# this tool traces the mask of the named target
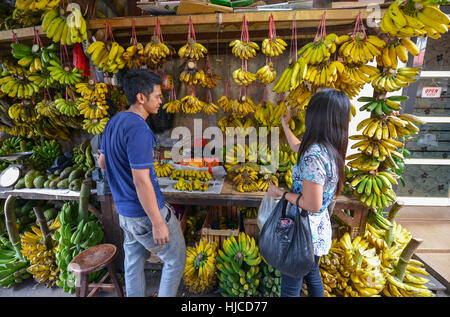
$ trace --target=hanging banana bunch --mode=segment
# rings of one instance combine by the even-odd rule
[[[261,45],[262,49],[261,50],[264,55],[271,57],[273,57],[281,55],[287,47],[287,43],[282,39],[278,37],[277,38],[273,15],[271,14],[269,18],[269,38],[263,40],[262,44]]]

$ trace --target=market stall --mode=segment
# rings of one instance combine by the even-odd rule
[[[189,13],[152,16],[145,14],[102,17],[82,1],[51,1],[39,7],[17,0],[15,12],[1,24],[0,39],[2,72],[0,77],[1,129],[5,135],[0,153],[4,156],[27,151],[34,153],[22,162],[2,160],[2,171],[20,166],[20,172],[11,184],[0,190],[0,199],[19,198],[16,211],[30,201],[46,201],[58,208],[57,217],[47,219],[49,228],[25,227],[19,232],[11,231],[11,203],[5,209],[8,230],[4,230],[4,252],[25,278],[32,276],[39,282],[74,291],[66,268],[69,260],[93,243],[110,242],[119,247],[119,268],[123,260],[122,237],[112,197],[95,162],[93,140],[100,135],[109,118],[128,106],[119,81],[127,69],[144,68],[161,74],[166,100],[158,115],[149,119],[149,124],[158,136],[159,153],[155,153],[155,166],[163,193],[169,203],[180,207],[178,215],[185,233],[190,232],[188,258],[184,281],[192,292],[205,292],[218,285],[223,296],[277,296],[279,289],[279,273],[263,261],[257,250],[256,209],[260,204],[270,183],[289,189],[292,183],[291,170],[297,159],[280,132],[281,147],[274,149],[270,143],[253,142],[246,128],[257,127],[256,136],[270,138],[275,134],[269,128],[280,127],[280,117],[289,107],[297,112],[289,124],[299,138],[304,131],[304,111],[313,93],[324,87],[331,87],[345,92],[352,101],[351,119],[358,124],[351,138],[351,154],[347,157],[346,186],[343,195],[336,197],[329,211],[335,224],[332,252],[321,261],[321,273],[327,296],[434,296],[425,286],[427,273],[418,262],[410,259],[419,242],[393,220],[402,203],[396,200],[395,190],[402,173],[404,138],[415,135],[423,122],[415,116],[402,112],[402,90],[417,79],[420,68],[408,66],[408,58],[419,53],[412,37],[438,37],[447,31],[449,20],[437,7],[420,2],[382,3],[373,11],[360,6],[301,9],[290,7],[269,10],[265,5],[204,12],[189,7]],[[236,137],[247,141],[216,154],[214,165],[202,168],[187,151],[182,165],[164,150],[174,145],[170,132],[177,127],[185,127],[193,136],[185,148],[204,149],[205,130],[216,126],[224,141],[228,138],[226,127],[236,129]],[[60,249],[48,250],[54,264],[45,278],[31,269],[38,258],[26,261],[17,241],[28,232],[52,232],[53,246],[60,244]],[[9,25],[19,13],[31,17],[18,28]],[[272,151],[277,151],[277,169],[269,169]],[[238,252],[249,254],[246,263],[234,260]],[[13,286],[22,280],[5,277],[4,286]],[[201,253],[206,255],[200,263],[188,259]],[[196,220],[194,213],[205,208],[204,217]],[[34,249],[43,248],[41,243],[34,239]],[[0,13],[6,16],[11,8],[4,7]],[[241,269],[248,279],[239,281]],[[216,175],[212,169],[220,167],[222,172]],[[229,247],[238,240],[239,248]],[[234,161],[241,154],[244,161]],[[136,14],[136,7],[127,10]],[[92,279],[101,279],[100,273]]]

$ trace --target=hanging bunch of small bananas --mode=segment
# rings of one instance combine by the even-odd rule
[[[205,102],[199,100],[196,96],[192,95],[187,95],[182,98],[180,108],[184,113],[189,114],[195,114],[201,112],[204,107]]]
[[[332,62],[320,64],[321,65],[312,65],[308,68],[306,73],[304,79],[316,87],[329,87],[338,80],[338,72],[343,74],[344,70],[344,66],[341,62],[337,61],[332,61]]]
[[[286,98],[286,102],[290,107],[292,109],[305,109],[314,93],[308,88],[309,87],[305,84],[303,83],[299,85],[295,89],[290,92]]]
[[[182,178],[186,180],[199,180],[203,182],[206,182],[212,179],[212,174],[207,171],[194,170],[180,169],[172,169],[169,175],[170,179],[180,179]]]
[[[363,153],[370,156],[374,157],[380,161],[384,161],[388,157],[397,157],[403,159],[403,157],[400,153],[396,151],[398,147],[402,147],[403,143],[389,137],[385,138],[378,138],[380,135],[373,137],[369,137],[365,135],[353,135],[348,139],[355,140],[360,140],[353,145],[352,144],[352,149],[356,148]],[[377,130],[380,131],[380,128]],[[387,131],[385,127],[385,131]]]
[[[329,60],[331,56],[337,49],[336,42],[338,38],[336,34],[330,33],[323,38],[322,36],[318,36],[313,42],[309,42],[300,49],[298,53],[298,57],[303,57],[307,65],[315,65]]]
[[[262,45],[261,44],[262,50],[261,48],[262,53],[268,56],[272,57],[281,55],[287,47],[287,43],[282,39],[274,36],[263,40]]]
[[[258,44],[254,42],[249,42],[238,40],[234,40],[228,45],[233,48],[232,49],[232,53],[238,58],[247,60],[251,58],[255,57],[257,52],[260,48]]]
[[[233,104],[232,100],[228,98],[228,97],[224,95],[219,98],[217,102],[220,107],[222,107],[222,108],[224,112],[228,112],[233,111]]]
[[[194,66],[195,67],[184,69],[180,74],[179,81],[188,85],[194,85],[203,83],[205,80],[206,76],[203,70],[199,70]]]
[[[257,105],[254,115],[255,118],[260,125],[268,127],[281,127],[281,119],[282,115],[286,114],[287,106],[285,102],[283,101],[278,102],[276,106],[275,106],[269,101]]]
[[[53,42],[62,44],[63,45],[71,45],[75,43],[81,43],[82,41],[87,39],[87,27],[86,22],[82,15],[81,11],[77,7],[73,6],[70,12],[68,11],[61,15],[58,9],[50,10],[44,13],[42,21],[42,27],[48,38],[52,39]]]
[[[419,55],[419,51],[415,43],[408,38],[391,38],[386,47],[383,48],[381,55],[377,56],[376,60],[378,65],[387,68],[392,68],[397,69],[399,60],[403,63],[407,63],[408,59],[408,51],[415,56]]]
[[[0,90],[6,95],[11,98],[28,99],[32,98],[33,95],[39,92],[39,87],[35,83],[31,82],[24,78],[22,79],[12,75],[11,75],[0,78]]]
[[[82,82],[75,85],[76,91],[77,93],[81,94],[82,97],[88,99],[88,100],[97,99],[106,99],[106,95],[108,92],[108,87],[105,83],[99,82],[100,83],[96,83],[92,80],[87,81],[89,82]]]
[[[135,69],[135,68],[139,69],[146,63],[148,56],[148,55],[145,51],[144,45],[143,44],[138,42],[134,44],[127,47],[122,56],[122,57],[125,62],[128,69]]]
[[[304,58],[300,57],[295,63],[291,63],[283,72],[277,82],[273,88],[273,91],[276,91],[278,93],[292,91],[303,85],[302,84],[308,69],[308,66]]]
[[[159,39],[157,36],[153,36],[151,41],[145,45],[144,53],[147,58],[146,62],[150,69],[154,69],[159,67],[175,55],[177,55],[173,48],[170,47],[161,41]]]
[[[77,107],[77,102],[72,99],[67,99],[63,98],[60,96],[60,97],[55,99],[53,103],[54,107],[61,113],[67,116],[74,117],[74,116],[78,116],[80,113]]]
[[[121,45],[114,41],[112,42],[105,43],[101,41],[96,41],[91,43],[87,50],[87,54],[89,54],[93,63],[101,70],[104,72],[115,73],[124,68],[126,64],[126,62],[123,57],[125,50]]]
[[[157,176],[158,177],[166,177],[170,176],[172,172],[175,168],[169,163],[165,163],[155,162],[154,165]]]
[[[396,173],[385,171],[381,171],[375,172],[361,174],[354,178],[351,183],[351,186],[355,188],[354,194],[363,204],[369,208],[385,208],[391,205],[395,201],[396,197],[393,187],[397,184],[397,179],[398,177]]]
[[[273,82],[276,78],[276,72],[271,61],[269,63],[259,69],[258,70],[256,74],[258,78],[261,82],[265,84],[269,84]]]
[[[218,245],[214,242],[207,242],[206,239],[201,239],[192,247],[188,247],[186,253],[187,255],[185,268],[183,272],[183,280],[189,291],[200,294],[211,290],[215,285],[217,281],[217,269],[216,265],[217,249]]]
[[[180,58],[184,58],[194,60],[198,60],[205,57],[205,56],[208,52],[208,50],[201,44],[195,41],[191,38],[190,38],[186,44],[181,47],[178,51],[178,54]]]
[[[176,189],[180,191],[190,191],[188,192],[195,191],[207,191],[209,184],[209,182],[203,182],[198,179],[194,179],[190,181],[187,181],[183,178],[179,178],[178,182],[173,186],[175,190]]]
[[[42,230],[35,226],[30,229],[34,232],[26,231],[21,239],[22,254],[30,261],[30,265],[27,270],[39,284],[46,284],[46,287],[53,287],[59,276],[59,269],[55,258],[57,242],[52,237],[53,232],[57,230],[61,225],[56,218],[49,227],[50,233],[47,237],[43,236]]]
[[[213,102],[211,100],[210,102],[206,102],[205,101],[204,106],[201,111],[208,115],[216,113],[219,109],[219,106]]]
[[[16,103],[11,106],[8,110],[8,113],[9,117],[17,122],[22,123],[31,123],[37,120],[37,114],[35,110],[34,105],[30,100],[26,100],[21,103]]]
[[[380,26],[383,32],[394,37],[414,37],[419,36],[423,37],[428,36],[434,39],[440,38],[442,34],[448,32],[448,27],[450,20],[448,16],[444,13],[435,5],[422,0],[415,1],[395,0],[389,7],[386,14],[382,18]]]
[[[163,109],[172,114],[173,113],[181,112],[182,110],[181,106],[182,104],[181,100],[175,99],[168,102],[163,105]]]
[[[109,120],[109,117],[104,117],[100,119],[84,119],[82,128],[92,134],[101,134],[103,131],[106,124]]]
[[[51,118],[54,118],[61,114],[54,104],[51,100],[44,100],[46,99],[39,101],[35,106],[35,110],[38,115],[39,119],[39,116],[43,116]]]
[[[77,110],[80,112],[78,113],[82,115],[87,119],[99,119],[103,118],[107,115],[107,111],[109,107],[104,99],[102,100],[89,99],[79,98],[77,101]]]
[[[237,135],[240,137],[245,137],[247,134],[247,128],[254,126],[254,123],[251,117],[247,117],[243,123],[241,119],[231,115],[225,115],[218,120],[218,125],[222,132],[226,134],[227,135]]]
[[[15,7],[18,9],[25,11],[46,11],[54,9],[58,7],[60,3],[60,0],[16,0],[15,3]]]
[[[243,296],[245,297],[257,295],[260,282],[259,277],[259,265],[262,258],[254,238],[247,235],[241,231],[237,239],[233,236],[224,240],[222,249],[219,249],[218,254],[216,259],[217,265],[219,284],[222,296]]]
[[[372,81],[372,85],[376,91],[381,92],[391,92],[396,91],[404,87],[406,87],[411,83],[416,81],[421,69],[417,67],[403,67],[395,70],[391,68],[374,76]]]
[[[50,60],[54,59],[59,60],[53,52],[57,47],[53,44],[46,47],[42,46],[42,47],[38,44],[34,44],[30,46],[20,43],[11,43],[12,53],[13,57],[17,59],[17,63],[21,66],[28,69],[30,72],[34,73],[43,71],[49,64]]]
[[[222,80],[222,77],[213,73],[212,70],[208,69],[208,70],[204,72],[205,74],[204,78],[200,81],[200,85],[205,88],[209,88],[210,89],[215,87],[219,84],[217,80]]]
[[[50,64],[47,68],[50,72],[51,76],[62,85],[75,85],[83,80],[83,76],[80,70],[76,67],[71,68],[67,66],[63,66],[55,60],[50,60]]]
[[[252,113],[255,111],[256,107],[252,100],[247,96],[243,96],[237,100],[233,100],[233,106],[234,114],[237,118],[241,118],[244,117],[250,113]]]
[[[54,78],[50,73],[51,72],[41,72],[39,73],[32,73],[27,77],[28,79],[29,80],[35,84],[40,88],[48,89],[49,88],[56,88],[55,85],[56,82]]]
[[[234,71],[233,71],[232,75],[234,80],[237,84],[247,86],[254,82],[258,77],[258,75],[242,69],[243,68],[239,68]]]
[[[347,63],[362,64],[366,64],[370,61],[373,61],[375,57],[379,56],[384,48],[386,47],[386,42],[375,35],[371,35],[367,36],[362,32],[358,32],[352,37],[348,35],[343,35],[338,38],[338,43],[342,44],[339,48],[338,53],[345,61]]]
[[[349,76],[351,81],[355,82],[362,85],[363,87],[366,83],[370,83],[373,79],[374,77],[380,73],[379,69],[373,66],[368,65],[346,64],[344,66],[343,72],[344,72]]]

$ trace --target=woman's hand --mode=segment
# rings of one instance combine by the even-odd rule
[[[282,196],[284,192],[283,190],[276,186],[272,184],[270,186],[269,184],[268,190],[267,192],[269,196],[277,198]]]

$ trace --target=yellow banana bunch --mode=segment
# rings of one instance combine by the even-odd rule
[[[188,247],[186,251],[186,264],[183,273],[183,279],[185,284],[189,290],[194,293],[202,293],[210,290],[217,283],[217,269],[216,265],[217,249],[218,245],[214,242],[209,242],[203,238],[192,247]]]
[[[423,37],[428,36],[432,38],[437,39],[441,37],[441,34],[448,32],[448,27],[450,20],[446,14],[441,11],[438,7],[432,4],[426,4],[421,1],[416,1],[405,3],[405,1],[400,0],[396,0],[389,6],[388,10],[381,20],[380,28],[383,32],[394,37],[414,37],[419,36]]]
[[[207,191],[209,184],[208,182],[201,182],[199,179],[195,179],[190,181],[185,181],[185,179],[184,178],[180,178],[176,184],[174,185],[174,189],[176,189],[182,191],[187,191],[191,192],[192,191]]]
[[[325,38],[319,37],[314,41],[308,43],[301,48],[298,53],[298,57],[303,57],[307,65],[316,65],[329,60],[331,56],[336,50],[336,42],[338,39],[337,35],[333,33],[329,33]]]
[[[259,172],[256,170],[248,166],[237,168],[233,170],[233,182],[236,186],[237,190],[240,192],[246,192],[257,191],[259,187],[258,184],[258,176]]]
[[[37,103],[36,102],[35,108],[36,112],[39,116],[43,116],[51,118],[54,118],[61,114],[57,108],[55,107],[54,103],[49,100],[42,100]]]
[[[256,56],[256,51],[260,49],[258,44],[254,42],[249,42],[249,43],[242,41],[238,40],[234,40],[228,45],[233,48],[232,49],[232,53],[237,57],[241,59],[245,59],[247,60]]]
[[[218,84],[217,80],[222,80],[222,77],[213,73],[209,70],[205,72],[205,75],[200,82],[200,86],[201,85],[205,88],[211,88],[209,89],[216,87]]]
[[[180,100],[176,99],[166,103],[163,105],[163,109],[167,111],[169,113],[175,113],[180,112],[182,111],[181,107],[182,103]]]
[[[192,170],[182,169],[172,169],[169,175],[170,179],[180,179],[182,178],[186,180],[199,180],[203,182],[206,182],[212,179],[212,174],[207,171]]]
[[[361,174],[355,177],[351,182],[351,186],[355,188],[354,193],[364,205],[371,209],[380,208],[382,209],[391,205],[396,198],[395,191],[394,193],[393,188],[397,183],[398,176],[394,173],[386,171],[381,171],[376,173]]]
[[[249,85],[259,77],[255,74],[247,71],[245,71],[241,68],[240,68],[233,71],[232,75],[234,80],[237,84],[247,86]]]
[[[269,185],[274,184],[272,185],[278,186],[278,180],[276,176],[272,174],[264,174],[258,181],[258,187],[259,191],[267,191],[269,186]]]
[[[264,104],[259,104],[256,109],[254,116],[257,121],[262,125],[268,127],[272,127],[281,126],[281,116],[285,114],[287,110],[287,106],[284,101],[280,101],[275,107],[271,102],[267,102],[263,105]]]
[[[227,96],[221,96],[218,100],[217,102],[220,107],[222,107],[222,108],[224,112],[229,112],[234,110],[232,102]]]
[[[79,114],[83,115],[86,119],[99,119],[104,117],[107,115],[107,111],[109,107],[106,102],[106,100],[90,100],[82,98],[77,99],[77,108],[79,112]]]
[[[219,110],[219,106],[217,105],[213,102],[205,102],[203,108],[202,107],[202,112],[204,112],[206,114],[210,115],[215,113]]]
[[[374,76],[372,81],[372,85],[374,89],[380,92],[391,92],[396,91],[404,87],[406,87],[411,83],[416,81],[421,69],[416,67],[403,67],[396,70],[391,68],[386,71]]]
[[[142,43],[138,42],[133,45],[130,45],[124,52],[122,56],[122,57],[125,62],[128,69],[130,69],[141,68],[145,63],[146,65],[147,60],[149,57]]]
[[[99,100],[106,99],[106,95],[108,92],[108,87],[105,83],[99,82],[100,83],[96,83],[92,80],[87,81],[89,82],[85,82],[79,83],[75,85],[76,91],[77,93],[81,94],[82,97],[89,100]]]
[[[276,91],[278,93],[291,91],[295,89],[303,83],[303,79],[306,73],[307,65],[304,58],[300,58],[294,63],[290,63],[288,67],[284,70],[277,82],[273,88],[273,91]]]
[[[169,163],[165,163],[155,162],[154,165],[157,176],[158,177],[168,177],[172,172],[175,168],[170,164]]]
[[[292,91],[289,94],[286,98],[286,103],[293,109],[299,108],[300,109],[305,109],[309,102],[313,94],[313,92],[309,89],[307,85],[302,83],[296,88]]]
[[[192,85],[203,84],[206,80],[206,76],[203,70],[199,70],[195,68],[184,70],[180,73],[180,81],[187,84],[188,85]]]
[[[367,36],[361,32],[357,32],[353,38],[347,35],[339,36],[339,41],[344,43],[339,47],[338,53],[347,63],[360,64],[366,64],[370,61],[373,61],[375,57],[381,54],[382,50],[386,45],[386,42],[375,35],[371,35]]]
[[[82,15],[81,11],[74,7],[73,6],[72,10],[64,15],[60,15],[57,9],[47,11],[43,16],[42,27],[48,38],[52,39],[53,42],[62,44],[63,45],[70,45],[81,42],[87,38],[87,27],[86,22]]]
[[[33,82],[27,82],[18,78],[14,76],[7,76],[0,79],[0,89],[3,93],[9,97],[14,98],[26,99],[30,99],[34,94],[39,92],[39,87]]]
[[[352,167],[362,171],[370,171],[375,170],[379,167],[380,163],[380,161],[372,156],[369,156],[365,154],[361,153],[357,153],[349,155],[345,159],[350,161],[346,164],[350,167]]]
[[[291,188],[293,183],[292,178],[292,169],[289,169],[286,173],[284,177],[284,180],[288,188]]]
[[[435,297],[434,293],[427,288],[424,284],[429,281],[428,279],[414,275],[414,273],[423,275],[427,276],[429,275],[424,268],[420,267],[410,264],[408,264],[407,268],[407,272],[402,282],[396,276],[392,274],[388,274],[386,277],[386,286],[383,290],[383,294],[388,297]]]
[[[84,119],[83,122],[83,129],[88,131],[89,133],[94,134],[101,134],[103,131],[105,126],[109,119],[109,117],[104,117],[100,119]]]
[[[273,37],[265,39],[264,39],[261,46],[262,48],[261,50],[264,55],[272,57],[281,55],[287,47],[287,43],[282,39],[280,38]]]
[[[57,242],[52,237],[53,232],[57,230],[61,225],[56,218],[48,228],[51,234],[44,239],[41,229],[35,226],[31,227],[32,232],[30,231],[25,232],[21,239],[21,253],[29,260],[31,265],[26,269],[40,285],[46,283],[46,287],[52,287],[59,278],[59,268],[57,264],[55,255],[56,253]]]
[[[15,3],[15,7],[20,10],[25,11],[48,11],[54,9],[58,7],[60,3],[60,0],[16,0]]]
[[[143,56],[147,58],[147,63],[150,67],[152,69],[156,68],[161,65],[165,62],[169,60],[175,54],[171,48],[165,44],[155,37],[153,37],[151,41],[145,45]],[[142,48],[137,47],[139,55],[141,54],[140,49]]]
[[[204,107],[204,102],[200,100],[196,97],[192,95],[187,95],[181,99],[181,103],[180,107],[183,112],[187,114],[194,114],[200,112]]]
[[[265,84],[269,84],[273,82],[276,78],[276,72],[274,68],[273,69],[273,65],[270,61],[268,64],[262,67],[258,70],[256,74],[261,82]]]
[[[310,66],[307,71],[304,79],[316,87],[328,87],[338,80],[338,71],[343,70],[344,66],[340,61],[334,61],[327,64],[317,65]]]
[[[87,52],[91,57],[92,62],[103,72],[116,73],[121,69],[122,69],[126,66],[126,62],[123,57],[125,50],[121,45],[116,42],[105,43],[101,41],[95,41],[88,47]]]
[[[245,116],[250,113],[254,112],[256,107],[252,100],[247,96],[244,96],[239,99],[234,101],[234,106],[235,116],[239,118],[241,118]]]
[[[370,83],[375,76],[381,72],[375,67],[368,65],[364,65],[360,66],[355,64],[346,64],[345,66],[345,70],[344,70],[349,76],[351,80],[361,84],[361,85],[365,85],[366,83]],[[369,73],[365,73],[365,71],[368,71]],[[361,67],[364,66],[366,67]]]
[[[188,42],[179,49],[178,54],[180,58],[185,58],[193,60],[199,60],[200,58],[204,58],[205,56],[208,52],[206,48],[201,44],[196,42],[192,39],[191,38]]]
[[[225,115],[218,120],[218,125],[221,130],[223,133],[227,133],[227,127],[234,128],[236,127],[235,120],[231,115],[229,116]]]
[[[393,156],[403,158],[403,157],[400,153],[396,152],[396,149],[403,146],[403,143],[391,138],[383,139],[371,138],[365,135],[355,135],[350,137],[351,140],[360,140],[353,145],[352,144],[352,149],[356,148],[363,153],[369,156],[372,156],[380,161],[384,161],[388,156]]]

